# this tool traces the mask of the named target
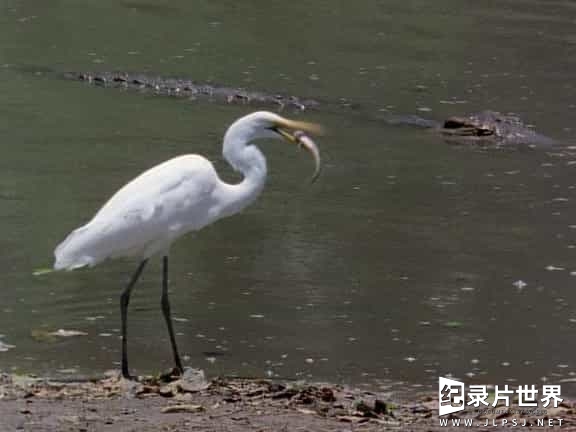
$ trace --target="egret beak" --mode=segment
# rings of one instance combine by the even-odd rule
[[[311,183],[316,181],[320,174],[321,166],[321,162],[319,150],[317,146],[311,138],[306,134],[309,133],[319,135],[324,133],[322,126],[317,124],[298,121],[294,121],[286,119],[282,119],[282,122],[278,122],[274,130],[288,142],[293,143],[305,148],[313,157],[315,164],[315,169],[311,179]]]

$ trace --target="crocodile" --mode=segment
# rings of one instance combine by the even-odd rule
[[[428,129],[438,133],[451,143],[504,147],[507,146],[548,147],[557,143],[553,139],[538,133],[516,116],[489,110],[462,116],[450,117],[441,122],[412,115],[374,114],[375,110],[353,104],[347,99],[332,101],[300,97],[278,93],[270,93],[242,88],[197,82],[187,78],[164,77],[138,73],[116,72],[66,72],[57,74],[64,79],[84,82],[95,86],[116,88],[160,95],[198,100],[202,99],[229,104],[241,104],[262,107],[273,107],[280,110],[339,112],[346,111],[361,114],[372,120],[391,125],[405,125]],[[36,70],[38,75],[55,74],[51,69]]]

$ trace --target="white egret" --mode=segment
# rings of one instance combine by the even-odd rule
[[[132,290],[151,256],[162,254],[163,259],[163,275],[161,302],[162,311],[167,326],[176,369],[181,374],[183,369],[173,331],[168,294],[168,255],[171,244],[182,235],[197,230],[219,219],[239,212],[255,200],[263,188],[267,173],[266,159],[252,141],[267,138],[283,138],[289,142],[301,145],[311,152],[316,164],[313,180],[319,175],[320,161],[317,146],[304,133],[320,133],[321,127],[315,124],[290,120],[273,113],[261,111],[250,114],[237,120],[228,128],[223,141],[223,156],[233,168],[243,174],[243,180],[237,184],[229,184],[222,181],[209,161],[202,156],[191,154],[175,157],[144,172],[117,191],[87,224],[75,230],[56,248],[54,270],[69,270],[93,266],[109,258],[124,257],[137,257],[141,262],[120,296],[122,343],[122,376],[130,378],[127,357],[127,310]]]

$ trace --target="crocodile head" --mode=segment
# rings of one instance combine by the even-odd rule
[[[466,116],[453,116],[445,120],[441,131],[446,135],[478,137],[491,137],[498,138],[501,131],[501,127],[504,122],[509,124],[513,121],[516,125],[523,126],[516,117],[509,116],[505,116],[499,113],[491,111],[485,111],[473,114]]]
[[[503,114],[493,111],[484,111],[472,114],[465,116],[456,116],[446,119],[439,131],[450,141],[461,142],[469,142],[471,141],[483,143],[487,145],[519,145],[526,144],[530,146],[549,145],[554,141],[538,134],[530,127],[522,122],[518,117],[510,114]]]

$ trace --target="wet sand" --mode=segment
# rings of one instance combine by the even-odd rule
[[[392,395],[329,384],[314,384],[299,382],[279,382],[261,379],[220,378],[208,381],[201,374],[193,373],[181,378],[167,375],[156,377],[140,378],[137,382],[121,379],[115,374],[110,374],[102,379],[62,382],[25,376],[0,375],[0,428],[2,432],[23,431],[46,432],[81,432],[104,431],[112,432],[217,431],[243,432],[264,431],[360,431],[419,430],[436,431],[449,429],[458,430],[503,430],[502,421],[506,416],[474,416],[474,427],[444,427],[439,424],[436,395],[421,394],[407,402],[394,401]],[[548,411],[547,417],[554,419],[563,418],[561,430],[576,430],[576,411],[572,402],[565,401],[560,407]],[[547,431],[546,427],[537,426],[534,419],[528,419],[535,429]],[[484,428],[487,418],[490,426]],[[459,417],[448,417],[450,421]]]

